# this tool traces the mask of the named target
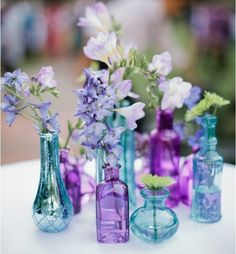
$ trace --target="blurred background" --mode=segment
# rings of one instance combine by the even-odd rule
[[[171,75],[179,75],[191,83],[209,91],[214,91],[231,101],[230,105],[219,111],[219,122],[217,132],[219,144],[219,150],[224,156],[226,162],[234,163],[234,142],[235,120],[234,116],[235,90],[235,8],[233,0],[216,1],[164,0],[110,0],[105,2],[113,15],[122,23],[123,29],[122,40],[127,43],[131,42],[148,55],[150,60],[153,54],[169,51],[173,55],[174,70]],[[76,24],[79,16],[84,16],[85,7],[95,2],[90,0],[64,1],[55,0],[41,1],[10,1],[3,0],[1,8],[1,72],[12,71],[18,67],[29,75],[33,76],[39,71],[40,67],[49,65],[53,66],[59,84],[60,100],[54,100],[54,107],[60,114],[60,122],[62,126],[61,135],[65,136],[67,129],[67,119],[73,119],[76,106],[76,95],[71,91],[79,86],[77,79],[83,68],[90,64],[84,55],[82,49],[90,35],[85,29],[79,28]],[[39,158],[39,139],[31,123],[23,119],[18,118],[11,128],[5,124],[5,116],[2,115],[1,124],[1,164]],[[140,123],[139,132],[149,132],[155,127],[154,112],[147,112],[146,116]],[[145,81],[138,78],[134,81],[134,91],[141,93],[141,100],[145,101]]]

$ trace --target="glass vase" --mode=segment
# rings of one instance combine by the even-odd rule
[[[73,207],[74,214],[78,214],[81,210],[81,176],[80,172],[79,163],[77,163],[76,159],[72,160],[74,159],[69,155],[69,150],[67,149],[60,149],[60,165],[61,171],[63,178],[64,183],[69,196],[72,203]]]
[[[105,180],[97,185],[96,192],[96,218],[97,234],[97,238],[98,242],[103,243],[126,243],[129,239],[129,208],[128,187],[124,182],[119,179],[119,169],[108,166],[106,166],[104,170],[105,176]]]
[[[176,179],[176,183],[169,187],[170,192],[170,196],[167,200],[168,207],[174,207],[178,205],[180,199],[179,180],[179,170],[180,148],[180,140],[179,136],[173,129],[173,111],[167,110],[158,110],[156,113],[157,125],[157,129],[151,133],[150,142],[150,173],[162,176],[170,176]]]
[[[39,182],[38,189],[33,205],[33,218],[35,223],[41,230],[52,233],[61,231],[67,227],[71,220],[73,215],[73,207],[69,197],[67,193],[60,173],[59,153],[58,138],[58,134],[54,133],[40,133],[40,144],[41,166],[40,178]]]
[[[119,170],[119,175],[121,180],[125,182],[128,186],[129,196],[130,209],[134,209],[136,206],[136,198],[135,191],[136,193],[135,172],[134,168],[135,158],[135,140],[134,131],[130,130],[131,129],[126,129],[121,135],[121,140],[122,152],[120,160],[120,164],[121,166]],[[124,117],[118,114],[116,114],[113,122],[113,126],[116,127],[126,127],[126,121]],[[127,100],[123,100],[119,103],[119,107],[127,107],[131,104]]]
[[[179,223],[178,218],[174,211],[169,208],[165,206],[165,201],[169,195],[169,190],[167,189],[156,190],[152,190],[145,188],[140,191],[140,193],[145,201],[143,206],[135,210],[131,216],[130,222],[130,226],[132,231],[137,237],[146,242],[151,243],[159,243],[173,236],[176,232],[178,228]]]
[[[202,118],[202,122],[204,133],[204,137],[201,138],[201,143],[199,152],[194,156],[193,163],[193,189],[192,196],[191,217],[195,220],[201,222],[210,223],[218,221],[221,219],[221,178],[223,167],[223,159],[216,150],[217,140],[215,136],[215,132],[217,120],[216,116],[210,115],[206,115]]]
[[[191,155],[187,156],[180,171],[179,181],[180,191],[180,198],[183,203],[188,206],[191,206],[192,198],[192,194],[193,176],[193,154],[189,154]]]

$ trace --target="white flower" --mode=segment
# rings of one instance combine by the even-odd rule
[[[109,66],[116,62],[120,61],[122,59],[122,55],[120,54],[119,49],[118,40],[116,34],[113,32],[109,33],[99,33],[97,37],[95,39],[94,37],[90,38],[87,44],[83,49],[86,56],[91,59],[96,60],[98,60],[105,63]]]
[[[185,100],[186,99],[190,96],[190,92],[192,85],[188,82],[184,82],[182,78],[180,77],[175,77],[171,79],[164,82],[159,85],[159,89],[164,93],[161,103],[161,109],[165,110],[166,109],[174,109],[175,107],[180,108],[182,107]]]
[[[98,32],[108,32],[111,30],[112,26],[112,19],[110,14],[107,8],[103,3],[99,2],[90,7],[86,7],[85,16],[86,17],[83,17],[79,18],[78,26],[88,27],[92,27],[93,28]]]
[[[151,62],[148,66],[148,70],[151,72],[155,71],[158,74],[164,76],[168,75],[171,72],[172,68],[172,60],[171,56],[169,52],[165,52],[159,55],[154,55],[152,59],[152,64]]]
[[[124,107],[116,109],[113,110],[117,112],[121,115],[126,118],[127,127],[132,130],[136,128],[137,126],[136,121],[141,118],[144,117],[145,113],[144,113],[143,109],[145,106],[145,104],[140,102],[138,102],[128,107]]]

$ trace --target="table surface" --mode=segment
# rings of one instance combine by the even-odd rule
[[[130,241],[125,244],[100,244],[96,242],[95,209],[94,201],[89,202],[82,207],[82,212],[74,217],[71,223],[67,229],[59,233],[51,234],[40,231],[34,224],[32,220],[32,203],[36,194],[39,177],[39,161],[28,161],[19,163],[4,165],[1,170],[2,188],[2,201],[1,218],[2,223],[1,242],[2,254],[89,254],[134,254],[144,253],[187,254],[213,254],[234,254],[234,249],[235,191],[234,192],[235,180],[235,169],[234,165],[226,164],[224,166],[222,185],[222,217],[221,221],[213,224],[203,224],[192,221],[189,217],[190,210],[186,205],[181,204],[175,209],[180,221],[179,231],[169,240],[157,245],[146,244],[138,239],[131,233]]]

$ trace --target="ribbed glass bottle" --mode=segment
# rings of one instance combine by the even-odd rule
[[[202,122],[204,131],[204,136],[201,140],[201,144],[199,152],[194,156],[193,163],[193,187],[192,198],[191,217],[195,220],[201,222],[210,223],[218,221],[221,219],[221,178],[223,167],[223,159],[216,150],[217,140],[215,136],[215,132],[217,120],[216,116],[210,115],[205,115]]]

